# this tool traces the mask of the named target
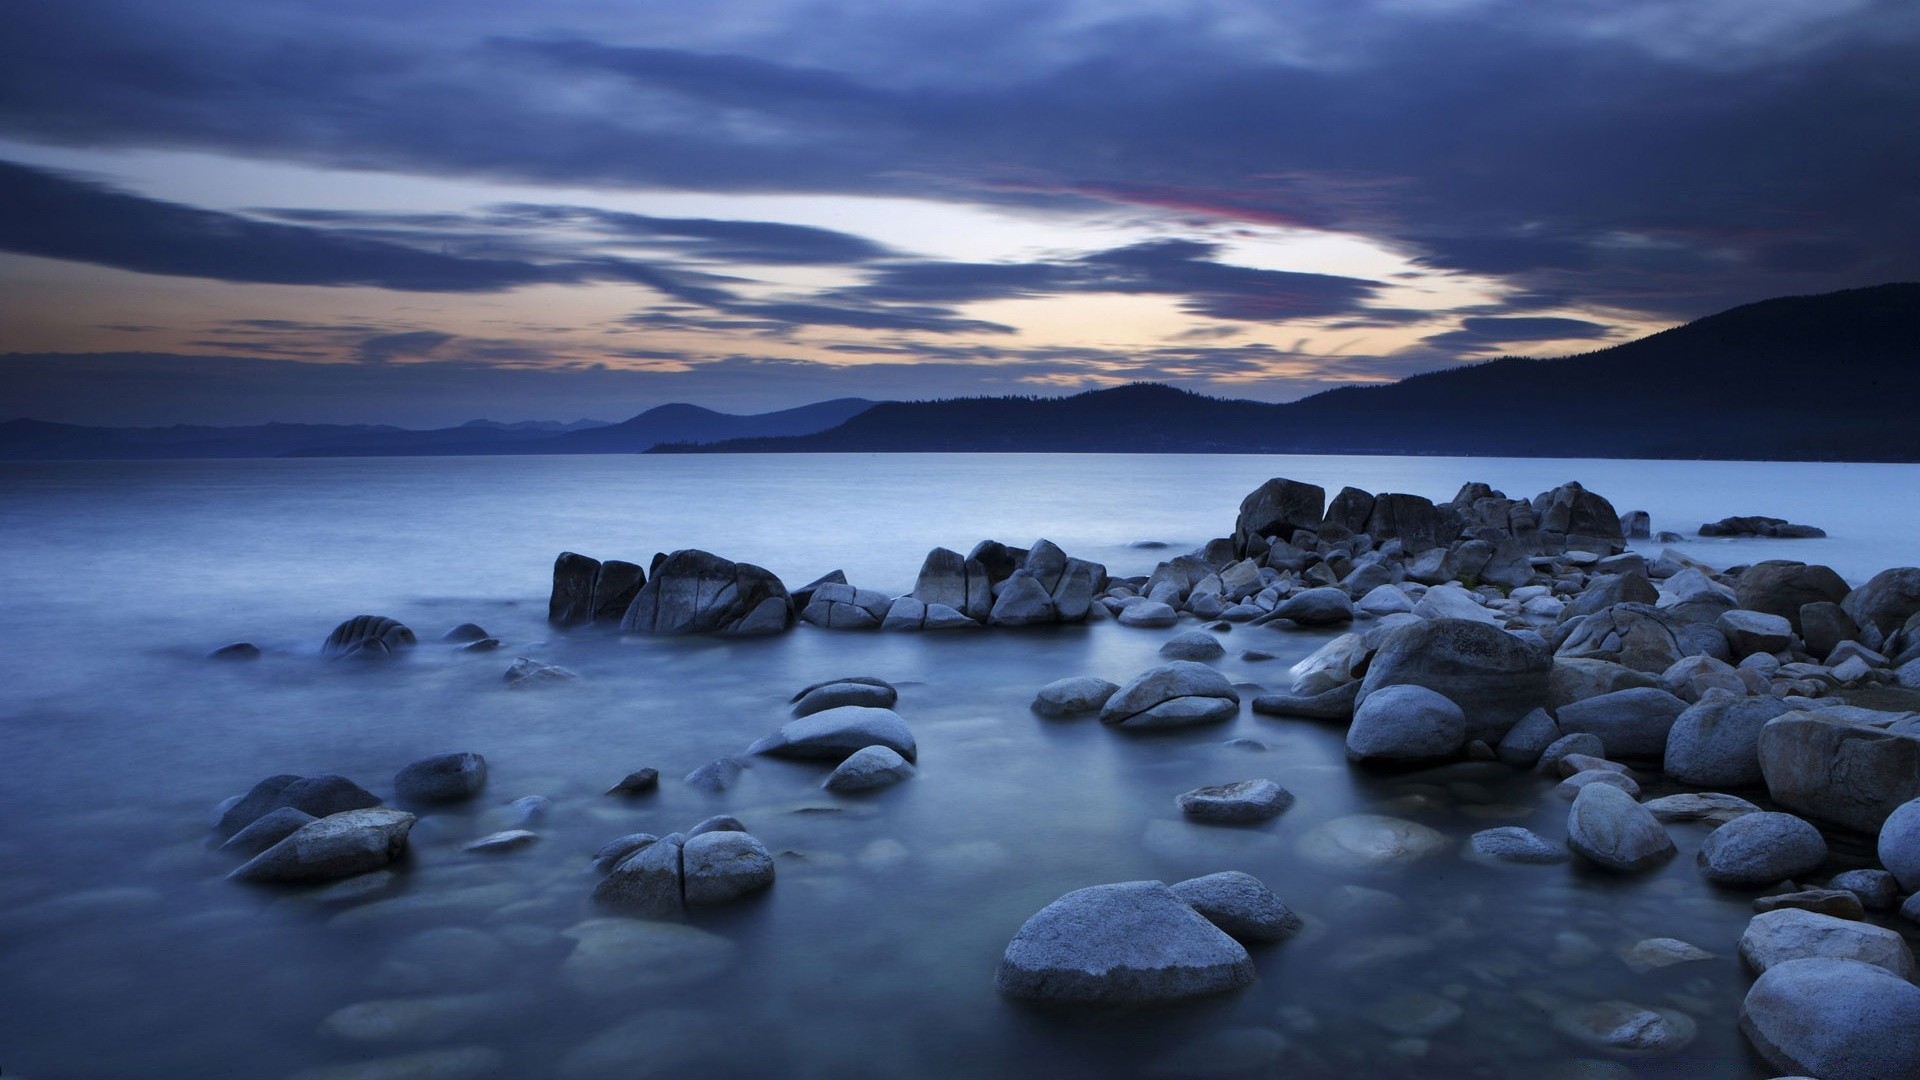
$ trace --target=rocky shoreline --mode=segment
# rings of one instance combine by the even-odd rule
[[[750,637],[791,632],[800,622],[826,631],[985,631],[1109,620],[1137,629],[1200,625],[1165,641],[1165,662],[1121,684],[1078,674],[1036,689],[1032,711],[1050,720],[1092,715],[1119,734],[1186,728],[1240,716],[1244,695],[1211,666],[1236,625],[1339,633],[1292,669],[1288,690],[1256,695],[1243,706],[1278,721],[1342,725],[1352,767],[1388,771],[1474,761],[1556,777],[1568,820],[1565,847],[1515,825],[1486,829],[1470,838],[1472,857],[1553,872],[1643,873],[1675,857],[1669,823],[1711,821],[1697,871],[1714,887],[1752,892],[1756,914],[1738,942],[1643,941],[1635,948],[1652,968],[1734,950],[1757,975],[1738,1016],[1747,1040],[1777,1070],[1827,1078],[1920,1076],[1920,993],[1906,939],[1920,913],[1920,568],[1890,568],[1854,589],[1827,567],[1778,560],[1716,570],[1670,547],[1654,559],[1626,548],[1650,523],[1572,482],[1527,500],[1469,483],[1448,503],[1273,479],[1245,498],[1231,533],[1129,578],[1042,541],[929,552],[911,592],[892,598],[831,574],[793,591],[766,569],[693,549],[655,555],[649,565],[563,553],[555,562],[548,622],[557,629]],[[1018,1000],[1136,1005],[1234,991],[1254,980],[1253,950],[1286,946],[1301,918],[1257,876],[1231,870],[1181,882],[1090,883],[1036,912],[1010,941],[995,982]],[[251,882],[355,882],[402,856],[414,818],[342,777],[277,776],[221,807],[215,836],[243,862],[232,876]],[[593,855],[599,883],[581,892],[604,917],[677,920],[689,907],[728,903],[773,884],[774,860],[737,820],[713,817],[676,834],[620,836]],[[791,721],[744,751],[824,762],[824,789],[842,796],[912,780],[919,746],[886,681],[861,676],[806,687],[794,696]],[[1677,1054],[1693,1040],[1699,1022],[1682,1010],[1614,1000],[1566,1021],[1578,1042],[1621,1055]],[[1423,859],[1447,840],[1415,822],[1366,813],[1325,823],[1300,839],[1305,855],[1381,865]],[[1268,778],[1230,778],[1176,797],[1188,822],[1256,828],[1283,818],[1293,796]],[[453,754],[410,764],[393,781],[397,802],[417,807],[474,797],[486,779],[478,754]],[[340,625],[322,650],[333,659],[389,660],[418,645],[413,631],[390,619],[363,615]],[[527,805],[513,825],[468,849],[505,854],[538,840],[539,806]],[[693,770],[685,785],[723,792],[744,765],[730,756]],[[522,657],[507,674],[511,687],[568,681],[565,670]],[[1872,847],[1879,865],[1831,872],[1833,842]],[[1819,532],[1755,517],[1719,526],[1782,539]],[[644,799],[660,779],[647,769],[620,779],[609,796]],[[470,623],[445,638],[466,650],[499,645]],[[580,943],[617,933],[590,919]],[[1640,801],[1652,781],[1679,792]],[[245,658],[241,642],[215,655]]]

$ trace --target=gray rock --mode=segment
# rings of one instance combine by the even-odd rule
[[[1276,942],[1290,938],[1302,928],[1302,920],[1254,876],[1239,871],[1226,871],[1176,883],[1168,888],[1174,897],[1187,904],[1224,932],[1243,942]]]
[[[1920,893],[1920,797],[1899,805],[1891,812],[1879,829],[1877,844],[1877,853],[1880,861],[1906,891]]]
[[[1350,596],[1341,588],[1328,586],[1305,590],[1290,597],[1275,608],[1269,618],[1290,620],[1299,625],[1313,627],[1339,625],[1351,622],[1353,618],[1353,606]]]
[[[418,642],[413,632],[401,622],[384,616],[360,615],[339,624],[331,633],[323,645],[322,652],[327,659],[389,659],[414,646]]]
[[[1394,685],[1421,685],[1453,701],[1467,715],[1467,739],[1495,743],[1527,713],[1546,704],[1552,658],[1545,648],[1492,626],[1467,620],[1446,619],[1407,624],[1387,632],[1368,668],[1358,699],[1360,705],[1375,691]]]
[[[1101,719],[1103,723],[1130,729],[1177,727],[1224,721],[1237,715],[1240,697],[1223,674],[1204,665],[1188,661],[1176,661],[1142,673],[1118,691],[1102,706]]]
[[[1660,676],[1635,670],[1610,661],[1584,658],[1555,657],[1549,681],[1549,706],[1557,709],[1571,703],[1626,689],[1661,686]]]
[[[620,860],[596,886],[591,896],[594,903],[609,910],[642,917],[663,918],[676,916],[683,910],[682,847],[686,839],[679,833],[649,843],[645,843]]]
[[[349,779],[335,774],[324,774],[308,777],[283,774],[262,780],[223,812],[214,826],[216,835],[229,836],[275,809],[292,807],[318,819],[345,811],[379,806],[381,800]]]
[[[988,621],[995,626],[1024,626],[1048,624],[1058,622],[1058,613],[1046,585],[1029,570],[1023,568],[1014,572],[1004,583],[997,595]]]
[[[1761,886],[1808,875],[1826,861],[1827,847],[1817,828],[1798,818],[1782,813],[1764,812],[1743,815],[1717,828],[1705,840],[1697,857],[1705,877],[1718,884],[1737,886]]]
[[[1274,477],[1242,499],[1236,520],[1233,542],[1235,554],[1243,557],[1255,549],[1255,537],[1289,543],[1297,532],[1315,532],[1324,519],[1325,492],[1322,487]]]
[[[1725,658],[1729,652],[1724,636],[1710,626],[1690,625],[1670,612],[1643,603],[1624,603],[1564,624],[1565,636],[1555,651],[1558,657],[1600,659],[1656,675],[1688,656],[1702,654]]]
[[[1760,807],[1744,799],[1721,793],[1683,793],[1650,800],[1642,805],[1661,822],[1705,821],[1722,824],[1744,815],[1759,812]]]
[[[1789,908],[1797,909],[1847,920],[1861,920],[1865,918],[1865,910],[1857,894],[1845,889],[1805,889],[1797,892],[1759,896],[1753,902],[1753,910],[1760,913]]]
[[[737,817],[722,814],[708,817],[687,830],[685,835],[689,838],[713,832],[747,832],[745,825]]]
[[[921,601],[910,596],[902,596],[894,599],[888,608],[881,624],[881,629],[888,632],[905,631],[911,632],[924,630],[928,606]]]
[[[417,760],[404,767],[395,777],[393,782],[396,795],[401,800],[418,803],[442,803],[462,801],[472,798],[483,788],[488,773],[484,757],[475,753],[461,752],[438,755]]]
[[[1769,721],[1762,729],[1759,742],[1761,768],[1770,796],[1784,808],[1864,832],[1876,834],[1896,806],[1920,796],[1920,718],[1852,709],[1826,709],[1816,712],[1788,712]]]
[[[1054,718],[1072,717],[1098,712],[1119,689],[1118,685],[1092,676],[1077,676],[1058,680],[1048,684],[1038,692],[1031,706],[1032,711],[1042,716]]]
[[[1886,635],[1898,629],[1920,611],[1920,567],[1899,567],[1881,571],[1863,585],[1851,591],[1840,601],[1845,612],[1863,629],[1871,627]]]
[[[1566,862],[1570,857],[1562,847],[1553,844],[1527,829],[1517,826],[1503,826],[1477,832],[1470,838],[1471,849],[1480,856],[1491,859],[1526,864],[1548,864]]]
[[[732,962],[738,949],[729,939],[679,923],[617,918],[596,918],[579,923],[561,932],[577,943],[561,965],[561,978],[570,988],[588,998],[605,1001],[705,981],[723,972]]]
[[[1085,888],[1066,894],[1027,920],[1008,946],[997,973],[996,985],[1007,996],[1037,1001],[1127,1003],[1171,1000],[1238,989],[1252,983],[1255,969],[1244,948],[1158,882],[1138,881]]]
[[[1217,659],[1225,655],[1225,649],[1215,637],[1203,631],[1195,630],[1176,635],[1161,646],[1159,653],[1172,659],[1202,662]]]
[[[1608,769],[1585,769],[1569,775],[1556,788],[1556,793],[1565,799],[1572,800],[1586,787],[1593,784],[1603,784],[1617,788],[1630,796],[1638,796],[1640,789],[1638,784],[1630,777],[1621,772]]]
[[[263,653],[258,646],[249,642],[235,642],[215,649],[207,654],[207,659],[228,661],[258,660]]]
[[[594,613],[593,588],[601,566],[598,560],[571,552],[562,552],[556,559],[553,570],[548,615],[549,624],[560,627],[583,625],[592,621]]]
[[[1716,627],[1726,636],[1735,657],[1743,657],[1756,653],[1776,653],[1788,647],[1792,640],[1794,631],[1791,622],[1783,616],[1735,608],[1721,614],[1716,621]]]
[[[603,873],[609,871],[639,850],[658,841],[661,838],[649,833],[633,833],[624,835],[608,842],[594,853],[592,861],[592,868]]]
[[[1382,687],[1367,696],[1357,707],[1346,737],[1346,750],[1349,760],[1365,762],[1405,763],[1448,758],[1458,755],[1466,741],[1467,720],[1460,707],[1441,694],[1419,685],[1400,684]]]
[[[988,570],[979,560],[966,558],[958,553],[944,548],[936,548],[928,554],[919,573],[912,596],[930,607],[940,605],[964,615],[974,622],[985,623],[993,603]]]
[[[292,807],[280,807],[260,817],[232,836],[221,846],[221,850],[248,857],[256,856],[318,818]]]
[[[1837,646],[1849,641],[1858,641],[1861,629],[1837,602],[1821,601],[1804,605],[1799,612],[1799,625],[1808,653],[1821,659],[1830,655]]]
[[[738,779],[746,766],[733,757],[723,757],[694,769],[683,778],[683,783],[688,787],[711,793],[721,792],[732,786]]]
[[[1174,608],[1163,602],[1148,600],[1142,600],[1128,605],[1120,611],[1117,620],[1121,625],[1136,628],[1162,628],[1174,625],[1178,620],[1178,615]]]
[[[682,847],[682,868],[685,903],[689,906],[710,906],[724,903],[772,885],[775,873],[774,862],[762,844],[746,832],[716,831],[689,837]]]
[[[1561,764],[1567,759],[1577,755],[1595,757],[1604,757],[1606,750],[1603,742],[1598,736],[1584,732],[1566,734],[1551,743],[1541,754],[1535,766],[1535,771],[1548,776],[1560,775]]]
[[[1740,1010],[1740,1028],[1758,1052],[1778,1071],[1831,1080],[1913,1080],[1920,1075],[1920,988],[1869,965],[1842,959],[1815,959],[1782,961],[1761,975],[1749,990]]]
[[[1754,916],[1739,941],[1739,955],[1757,972],[1763,973],[1779,963],[1816,957],[1851,960],[1880,967],[1905,980],[1914,977],[1914,959],[1900,933],[1860,921],[1842,919],[1790,907]]]
[[[893,785],[913,775],[914,766],[894,750],[884,746],[869,746],[857,751],[841,762],[823,784],[826,790],[843,793],[869,790]]]
[[[1623,962],[1636,973],[1641,974],[1682,964],[1716,959],[1716,955],[1684,941],[1671,938],[1653,938],[1640,941],[1622,953]]]
[[[1854,869],[1836,875],[1827,883],[1830,889],[1849,891],[1857,897],[1865,910],[1876,911],[1893,910],[1898,907],[1900,888],[1897,878],[1890,871],[1873,869]]]
[[[917,749],[913,735],[899,715],[889,709],[858,706],[842,706],[791,721],[749,748],[749,753],[795,758],[806,758],[838,761],[867,746],[880,745],[893,750],[909,761],[915,760]]]
[[[1551,715],[1544,709],[1535,709],[1522,718],[1499,742],[1496,748],[1497,759],[1515,769],[1531,769],[1538,763],[1545,750],[1564,735]]]
[[[1661,759],[1664,755],[1670,730],[1688,706],[1685,701],[1663,690],[1648,688],[1635,688],[1618,691],[1566,705],[1558,710],[1557,721],[1561,730],[1571,733],[1585,732],[1599,736],[1611,757],[1630,759]]]
[[[736,563],[697,549],[678,550],[657,559],[647,582],[636,594],[620,622],[622,631],[661,635],[707,633],[746,636],[785,632],[795,619],[792,600],[781,581],[766,569],[745,563]]]
[[[1795,632],[1802,631],[1801,610],[1806,605],[1823,602],[1840,603],[1850,591],[1845,581],[1829,567],[1785,560],[1767,560],[1748,567],[1740,576],[1735,587],[1737,602],[1741,608],[1774,615],[1787,619]]]
[[[880,708],[890,708],[898,701],[898,694],[894,687],[879,680],[858,679],[818,684],[808,688],[792,703],[791,710],[793,717],[802,717],[834,708],[851,705]]]
[[[306,824],[229,874],[232,879],[257,882],[309,882],[335,880],[378,869],[397,859],[405,850],[408,835],[417,818],[411,814],[382,807],[343,811]]]
[[[1738,697],[1714,696],[1689,707],[1679,716],[1670,730],[1664,756],[1663,770],[1673,778],[1687,784],[1705,787],[1757,787],[1764,782],[1759,755],[1760,732],[1768,721],[1791,710],[1787,704],[1774,697]]]
[[[1275,782],[1264,778],[1198,788],[1178,795],[1175,801],[1181,812],[1192,819],[1205,822],[1242,824],[1263,821],[1279,815],[1294,803],[1294,796]]]
[[[608,790],[606,794],[631,796],[649,793],[657,790],[659,783],[659,773],[657,769],[649,767],[629,773]]]
[[[1651,813],[1620,789],[1602,784],[1591,784],[1581,789],[1574,801],[1568,817],[1568,845],[1577,853],[1598,866],[1619,872],[1635,872],[1648,869],[1670,858],[1676,850],[1672,839]]]

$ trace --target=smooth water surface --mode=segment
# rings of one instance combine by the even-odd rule
[[[1337,729],[1243,714],[1230,724],[1153,738],[1125,737],[1091,720],[1041,721],[1026,706],[1042,683],[1082,672],[1121,681],[1156,663],[1166,631],[1079,627],[919,636],[798,630],[779,639],[732,642],[550,633],[543,619],[552,558],[561,549],[646,563],[654,551],[695,546],[769,567],[794,586],[836,567],[867,588],[905,592],[927,548],[1047,537],[1119,574],[1144,573],[1166,552],[1128,546],[1157,539],[1181,550],[1230,531],[1238,499],[1270,475],[1448,498],[1469,479],[1525,497],[1572,478],[1676,532],[1735,513],[1767,513],[1827,528],[1826,541],[1688,541],[1683,550],[1717,566],[1778,556],[1830,563],[1853,582],[1916,558],[1915,466],[1303,457],[905,455],[426,459],[0,464],[0,618],[9,629],[0,700],[0,1066],[8,1077],[284,1077],[306,1068],[455,1047],[491,1047],[511,1076],[1333,1076],[1542,1077],[1598,1054],[1554,1029],[1556,1013],[1617,998],[1685,1012],[1700,1028],[1685,1053],[1566,1076],[1765,1077],[1734,1026],[1747,979],[1733,953],[1752,897],[1704,887],[1691,863],[1706,826],[1675,826],[1681,856],[1657,874],[1616,880],[1568,866],[1486,867],[1459,855],[1467,834],[1500,823],[1563,838],[1565,807],[1545,780],[1480,763],[1384,777],[1349,770]],[[1254,950],[1260,982],[1241,994],[1158,1012],[1056,1013],[1003,1002],[991,985],[1000,952],[1027,915],[1074,887],[1147,877],[1170,881],[1227,868],[1255,873],[1309,921],[1299,938]],[[342,772],[382,795],[408,760],[454,749],[484,753],[492,779],[473,806],[424,815],[394,893],[338,905],[223,880],[236,861],[204,845],[211,807],[270,773]],[[622,982],[583,978],[563,966],[592,885],[587,855],[627,831],[667,833],[722,811],[736,815],[777,855],[779,880],[764,896],[694,917],[721,951],[663,958]],[[736,788],[705,796],[677,778],[777,728],[799,686],[849,673],[890,678],[921,747],[917,776],[865,798],[826,795],[817,765],[756,759]],[[1296,845],[1316,824],[1363,811],[1430,824],[1455,842],[1437,857],[1388,871],[1313,862]],[[1257,830],[1187,824],[1172,798],[1202,784],[1266,776],[1297,793],[1293,809]],[[423,639],[403,662],[371,669],[321,662],[317,646],[334,624],[359,612],[397,616]],[[1239,627],[1220,666],[1250,697],[1330,635]],[[439,1018],[373,1042],[344,1037],[326,1018],[356,1001],[452,995]],[[534,793],[556,804],[534,848],[492,857],[462,854],[461,843],[504,826],[503,804]],[[1637,976],[1617,952],[1646,937],[1684,938],[1720,958]],[[509,692],[499,676],[516,654],[568,666],[577,682]],[[458,654],[434,639],[470,619],[507,643],[492,655]],[[601,792],[641,765],[661,769],[662,791],[631,802]],[[254,664],[212,664],[204,653],[238,639],[268,651]]]

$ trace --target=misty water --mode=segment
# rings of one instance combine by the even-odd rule
[[[1124,680],[1155,664],[1168,631],[1091,626],[922,635],[796,631],[767,640],[635,639],[545,626],[550,567],[559,550],[646,563],[655,551],[694,546],[769,567],[792,586],[839,567],[859,586],[903,593],[929,547],[1047,538],[1124,576],[1230,530],[1239,498],[1270,476],[1446,498],[1470,479],[1525,497],[1572,478],[1678,532],[1730,514],[1770,514],[1827,528],[1826,541],[1686,541],[1686,554],[1718,566],[1781,557],[1830,563],[1852,582],[1920,557],[1916,466],[1331,457],[850,455],[435,459],[0,464],[0,614],[8,633],[0,702],[0,1067],[7,1077],[286,1077],[307,1068],[456,1048],[505,1076],[1049,1076],[1765,1077],[1735,1026],[1748,978],[1734,952],[1752,896],[1705,886],[1692,862],[1707,825],[1673,825],[1681,856],[1649,875],[1616,879],[1568,866],[1486,866],[1460,856],[1465,836],[1504,823],[1564,839],[1566,806],[1546,780],[1483,762],[1384,776],[1349,769],[1337,728],[1243,713],[1231,723],[1148,738],[1028,712],[1035,689],[1068,674]],[[1260,977],[1249,990],[1168,1010],[1050,1012],[1001,999],[992,984],[1000,953],[1028,915],[1083,885],[1229,870],[1256,874],[1309,922],[1294,940],[1252,949]],[[484,753],[491,779],[475,804],[422,815],[394,892],[345,900],[226,882],[236,860],[207,845],[211,808],[269,774],[341,772],[384,796],[407,761],[456,749]],[[736,815],[778,858],[773,889],[690,920],[704,935],[608,971],[566,965],[592,886],[589,853],[624,832],[670,833],[720,812]],[[921,749],[917,776],[871,796],[828,795],[817,764],[757,759],[731,791],[702,795],[678,777],[779,727],[799,687],[843,674],[891,679]],[[1614,998],[1685,1012],[1700,1032],[1677,1056],[1607,1059],[1554,1029],[1557,1011]],[[1386,872],[1312,861],[1297,844],[1316,824],[1363,811],[1413,819],[1447,834],[1450,850]],[[1299,802],[1259,829],[1190,824],[1173,807],[1181,790],[1255,776],[1278,780]],[[1243,689],[1286,687],[1286,668],[1332,634],[1238,627],[1219,666]],[[359,613],[392,615],[417,630],[422,645],[389,666],[325,663],[318,646],[335,623]],[[353,1040],[329,1017],[358,1001],[452,995],[437,1020],[387,1040]],[[537,845],[501,856],[464,854],[462,843],[508,825],[501,807],[526,794],[554,801]],[[1636,975],[1617,954],[1645,937],[1680,937],[1720,958]],[[501,672],[521,654],[573,669],[573,683],[508,691]],[[493,654],[459,654],[437,637],[471,620],[506,642]],[[661,770],[661,791],[629,802],[602,792],[642,765]],[[266,650],[256,663],[210,663],[208,650],[243,639]]]

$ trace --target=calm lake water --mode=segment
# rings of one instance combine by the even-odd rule
[[[904,593],[928,547],[1047,538],[1120,574],[1143,573],[1168,552],[1128,546],[1155,539],[1181,550],[1230,531],[1239,498],[1269,476],[1449,498],[1468,479],[1526,497],[1572,478],[1676,532],[1731,514],[1768,513],[1828,529],[1821,541],[1686,541],[1685,552],[1719,567],[1776,556],[1826,562],[1857,583],[1883,567],[1920,562],[1920,468],[1911,466],[1337,457],[907,455],[424,459],[0,464],[0,618],[9,629],[0,700],[0,1067],[8,1077],[281,1078],[315,1067],[462,1048],[474,1067],[366,1076],[797,1076],[1766,1077],[1734,1026],[1747,979],[1733,951],[1752,897],[1705,887],[1691,863],[1706,826],[1674,826],[1682,854],[1656,874],[1612,880],[1570,866],[1486,867],[1459,856],[1466,835],[1502,823],[1563,839],[1565,807],[1545,780],[1480,763],[1384,777],[1349,770],[1337,729],[1243,714],[1230,724],[1153,738],[1126,738],[1094,721],[1040,721],[1026,707],[1041,684],[1083,672],[1122,682],[1155,663],[1168,631],[1083,627],[930,636],[830,633],[805,627],[773,641],[630,640],[599,633],[551,634],[543,621],[551,562],[561,549],[646,563],[654,551],[693,546],[769,567],[794,586],[839,567],[859,586]],[[1310,923],[1295,940],[1254,950],[1259,983],[1233,996],[1151,1013],[1053,1013],[1004,1002],[992,988],[998,955],[1026,917],[1071,888],[1135,878],[1175,880],[1228,868],[1255,873]],[[384,795],[408,760],[455,749],[485,754],[490,784],[473,806],[422,817],[397,892],[351,906],[227,883],[234,860],[204,845],[211,807],[269,774],[339,772]],[[760,898],[694,918],[712,937],[609,982],[564,966],[591,887],[587,856],[604,841],[635,830],[666,834],[719,812],[735,814],[778,856],[778,883]],[[705,796],[677,778],[781,725],[794,689],[852,673],[892,679],[922,752],[918,776],[870,798],[826,795],[821,767],[758,758],[732,791]],[[1316,824],[1362,811],[1412,818],[1457,841],[1438,857],[1391,872],[1312,862],[1296,844]],[[1680,1056],[1609,1060],[1554,1030],[1557,1011],[1614,998],[1686,1012],[1700,1033]],[[1172,800],[1189,787],[1256,777],[1272,777],[1299,797],[1288,813],[1256,830],[1186,824]],[[423,639],[407,660],[373,670],[322,663],[318,646],[335,623],[361,612],[399,617]],[[1246,691],[1287,685],[1286,667],[1331,635],[1239,627],[1220,667]],[[507,825],[500,807],[525,794],[554,800],[537,846],[500,857],[462,854],[461,843]],[[358,1001],[435,997],[434,1016],[371,1041],[328,1017]],[[1646,937],[1681,937],[1720,959],[1635,975],[1617,952]],[[499,676],[517,654],[575,669],[575,683],[510,693]],[[471,619],[507,643],[492,655],[458,654],[435,639]],[[661,769],[659,794],[627,803],[600,793],[642,765]],[[267,650],[254,664],[210,664],[207,650],[240,639]]]

